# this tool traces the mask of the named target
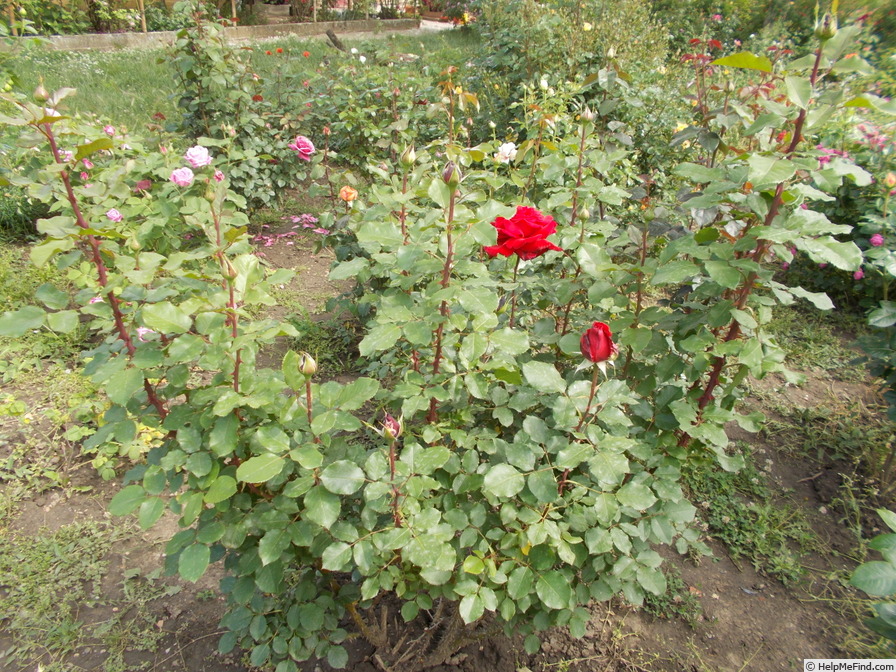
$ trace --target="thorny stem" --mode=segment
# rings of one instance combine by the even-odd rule
[[[544,120],[541,120],[539,127],[539,131],[534,145],[532,167],[528,178],[521,195],[521,200],[525,200],[528,192],[534,180],[542,141],[544,132],[545,124]]]
[[[698,421],[704,409],[714,400],[714,393],[720,382],[722,371],[727,361],[726,357],[717,355],[713,359],[713,364],[707,384],[698,402]],[[753,270],[747,277],[738,292],[734,307],[740,310],[744,308],[753,290],[758,273]],[[807,117],[807,109],[801,109],[795,122],[793,136],[786,152],[788,158],[792,157],[802,138],[802,130]],[[763,223],[766,226],[771,226],[783,203],[784,183],[782,182],[777,185],[773,199]],[[816,50],[816,56],[809,82],[813,88],[817,82],[823,47],[820,43]],[[741,335],[741,325],[737,319],[733,319],[722,343],[730,342]],[[767,252],[770,241],[760,240],[751,256],[753,261],[760,262]],[[687,433],[683,433],[678,444],[681,448],[689,445],[691,438]],[[742,233],[741,238],[750,229],[749,223]]]
[[[311,382],[310,376],[306,380],[306,387],[305,392],[306,400],[307,416],[309,428],[313,421],[313,406]],[[313,439],[313,443],[318,444],[320,443],[320,438],[314,435],[312,430]]]
[[[511,296],[511,312],[509,322],[509,327],[513,329],[515,322],[515,315],[517,300],[517,285],[516,287],[518,270],[520,264],[521,258],[517,255],[513,273],[513,281],[514,287]]]
[[[399,507],[400,492],[398,487],[395,482],[396,474],[396,439],[391,439],[389,446],[389,459],[390,473],[392,485],[392,508],[393,520],[395,527],[402,527],[402,522]]]
[[[92,233],[84,234],[90,248],[92,261],[97,270],[99,284],[104,289],[111,308],[118,337],[122,341],[129,356],[133,357],[136,351],[136,347],[126,326],[120,302],[114,291],[108,288],[108,273],[101,254],[99,241]],[[90,227],[83,215],[71,183],[68,171],[63,169],[60,173],[66,192],[67,198],[73,210],[77,225],[87,231]],[[149,401],[163,420],[167,415],[168,411],[145,375],[143,385]],[[38,129],[48,140],[55,162],[62,163],[55,137],[49,124],[42,124]]]
[[[572,198],[572,210],[570,218],[570,226],[574,226],[578,213],[578,194],[582,184],[584,160],[584,154],[586,139],[586,123],[583,123],[581,129],[581,137],[579,146],[579,150],[576,186]],[[585,228],[586,220],[583,218],[579,239],[580,246],[583,243],[585,235]]]
[[[406,246],[408,243],[408,235],[406,221],[407,214],[406,203],[403,199],[401,210],[399,214],[399,219],[403,238],[403,242]],[[402,180],[402,194],[406,196],[408,187],[408,169],[405,167]]]
[[[443,289],[449,286],[453,257],[453,250],[452,225],[454,217],[456,196],[456,189],[451,189],[447,219],[446,235],[447,239],[447,252],[440,283]],[[441,319],[435,335],[436,344],[432,372],[433,377],[437,376],[440,371],[440,367],[442,352],[443,329],[449,313],[448,301],[442,300],[440,307],[440,313]],[[437,399],[431,397],[427,421],[432,424],[438,421]]]
[[[598,378],[600,370],[595,364],[592,380],[589,397],[585,410],[575,430],[576,432],[580,431],[585,422],[590,412],[592,403],[597,389]],[[558,483],[558,494],[562,495],[568,482],[568,477],[571,469],[566,467]]]
[[[330,190],[330,196],[334,211],[337,206],[337,195],[330,175],[329,160],[329,134],[325,132],[325,142],[323,156],[323,161],[325,177]]]

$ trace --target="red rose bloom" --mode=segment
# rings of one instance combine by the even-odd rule
[[[263,96],[259,94],[256,94],[252,96],[252,100],[256,102],[260,102],[264,100]]]
[[[280,54],[283,53],[283,49],[281,48],[277,48],[276,51],[276,53]]]
[[[303,53],[303,57],[307,58],[310,57],[310,52],[308,51],[304,51]]]
[[[550,250],[564,251],[546,238],[556,232],[557,224],[551,217],[543,214],[534,208],[523,206],[518,206],[516,213],[510,220],[499,216],[491,223],[498,231],[497,245],[484,247],[486,254],[493,257],[498,255],[509,256],[516,253],[521,259],[528,260],[539,256]]]
[[[605,361],[614,359],[618,353],[618,349],[616,345],[612,340],[612,334],[608,325],[602,322],[594,322],[592,326],[582,335],[580,343],[583,356],[590,361],[598,363]]]

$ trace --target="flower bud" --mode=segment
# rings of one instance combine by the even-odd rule
[[[350,186],[346,185],[340,189],[339,194],[340,199],[347,203],[351,203],[358,198],[358,191]]]
[[[300,372],[307,377],[313,376],[317,371],[317,362],[306,352],[300,353],[300,358],[298,366]]]
[[[580,115],[583,120],[588,122],[592,122],[595,117],[595,113],[590,108],[585,106],[580,114]]]
[[[443,181],[452,189],[456,189],[461,180],[461,174],[459,169],[453,161],[449,161],[446,165],[443,171],[442,176]]]
[[[33,96],[36,102],[41,103],[45,102],[49,99],[50,95],[46,89],[41,82],[34,91]]]
[[[142,247],[139,241],[135,238],[130,238],[127,243],[129,248],[134,252],[140,251]]]
[[[396,419],[388,413],[384,413],[384,418],[381,424],[382,428],[382,435],[390,441],[394,441],[401,436],[403,429],[403,423],[401,419]]]
[[[225,257],[222,262],[223,269],[222,270],[223,275],[230,281],[233,281],[238,276],[238,272],[229,259]]]
[[[400,162],[402,166],[406,168],[410,168],[414,164],[416,160],[416,154],[414,146],[411,145],[405,149],[400,158]]]
[[[896,174],[889,172],[884,179],[884,183],[886,187],[891,188],[896,187]]]
[[[826,12],[816,24],[815,29],[815,36],[822,41],[826,41],[834,37],[838,31],[838,24],[836,16],[831,14],[830,12]]]
[[[588,208],[584,207],[582,207],[579,211],[579,218],[583,221],[587,221],[590,217],[591,214]]]

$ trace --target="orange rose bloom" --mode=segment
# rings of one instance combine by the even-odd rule
[[[357,199],[358,195],[358,191],[350,186],[346,185],[341,188],[339,194],[340,198],[347,203],[349,203]]]

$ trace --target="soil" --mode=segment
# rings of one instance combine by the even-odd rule
[[[681,619],[664,620],[617,601],[591,605],[593,617],[585,637],[575,641],[563,629],[545,633],[541,652],[527,656],[519,642],[502,636],[471,646],[437,669],[441,672],[456,671],[532,672],[554,670],[621,672],[627,670],[671,671],[766,672],[803,669],[802,658],[848,658],[837,647],[847,629],[861,630],[861,625],[836,608],[847,590],[828,577],[851,570],[856,564],[847,557],[856,544],[855,534],[841,523],[842,513],[834,505],[841,483],[842,464],[821,464],[780,446],[773,435],[748,435],[734,427],[731,439],[749,442],[754,452],[763,456],[771,488],[792,505],[801,506],[820,541],[818,551],[805,559],[809,578],[790,586],[761,575],[745,560],[733,561],[719,542],[708,540],[713,555],[696,560],[680,557],[669,549],[663,549],[669,565],[676,567],[689,595],[697,599],[702,611],[691,624]],[[103,587],[118,601],[124,571],[136,568],[147,574],[162,567],[164,542],[178,529],[174,519],[163,518],[152,530],[143,533],[127,521],[111,520],[106,508],[118,485],[101,481],[89,465],[69,469],[72,487],[28,494],[20,501],[11,527],[0,534],[31,535],[89,518],[128,528],[127,540],[114,548]],[[151,603],[156,625],[165,635],[154,653],[135,655],[129,663],[155,671],[223,672],[249,669],[242,654],[217,655],[218,621],[225,608],[221,598],[210,596],[222,574],[214,566],[196,585],[180,584],[174,578],[160,579],[181,587],[179,592]],[[326,298],[338,290],[326,278],[332,258],[328,251],[315,252],[315,235],[302,230],[295,236],[281,235],[295,230],[289,221],[262,230],[277,240],[270,246],[258,243],[265,260],[273,266],[297,269],[296,278],[280,289],[315,316],[323,311]],[[785,386],[781,380],[772,378],[756,383],[756,398],[782,394],[790,405],[812,408],[848,400],[861,401],[873,409],[879,400],[869,383],[838,383],[814,374],[802,387]],[[99,646],[77,649],[65,659],[69,670],[101,670],[105,654]],[[362,672],[381,671],[370,647],[355,640],[347,669]],[[5,459],[19,439],[14,418],[0,418],[0,460]],[[111,618],[111,608],[99,606],[81,613],[87,623]],[[4,390],[27,402],[36,392],[9,386]],[[303,668],[309,672],[327,672],[326,662],[310,662]],[[0,653],[8,647],[8,634],[0,630]],[[11,672],[19,667],[4,667],[0,656],[0,671]],[[280,317],[290,308],[278,307],[274,314]],[[0,481],[0,492],[15,485]],[[752,399],[750,405],[761,407],[763,402]]]

